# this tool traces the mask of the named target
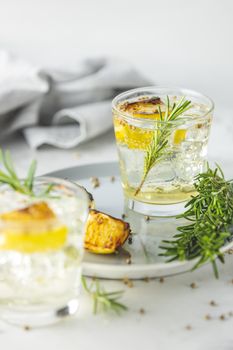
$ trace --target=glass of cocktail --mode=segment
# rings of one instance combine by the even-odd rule
[[[64,180],[44,177],[34,179],[33,194],[21,193],[10,186],[6,184],[0,186],[0,313],[0,317],[7,322],[23,326],[39,326],[53,323],[65,317],[76,313],[79,301],[79,292],[81,280],[81,265],[83,253],[84,226],[88,215],[90,200],[88,194],[84,188]]]
[[[173,216],[183,211],[185,204],[195,192],[194,186],[195,176],[203,170],[206,163],[207,147],[214,106],[210,98],[192,90],[176,88],[150,87],[131,90],[118,95],[113,101],[113,110],[114,126],[120,165],[121,178],[125,199],[126,207],[140,213],[151,216]]]

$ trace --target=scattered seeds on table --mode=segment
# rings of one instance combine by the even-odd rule
[[[205,315],[205,320],[211,320],[213,318],[208,314]]]
[[[191,330],[192,328],[192,326],[190,325],[186,325],[185,328],[187,330]]]
[[[164,278],[162,277],[160,277],[159,281],[160,283],[164,283]]]
[[[127,285],[130,289],[131,288],[134,286],[132,281],[130,279]]]
[[[212,306],[217,306],[217,303],[213,300],[211,300],[209,304]]]
[[[148,277],[144,277],[143,280],[144,282],[149,283],[150,282],[150,278]]]
[[[115,182],[115,176],[111,176],[110,179],[111,182]]]
[[[30,331],[31,329],[31,327],[29,325],[25,325],[24,328],[25,331]]]
[[[123,220],[126,218],[126,215],[123,213],[121,216]]]
[[[198,288],[196,283],[194,282],[190,284],[190,286],[193,290],[194,289]]]
[[[90,181],[91,180],[92,187],[95,188],[99,187],[100,186],[100,182],[98,178],[96,177],[91,177]]]
[[[140,308],[139,311],[140,314],[143,315],[145,314],[145,309],[144,308]]]
[[[130,281],[130,279],[126,277],[126,278],[123,279],[123,283],[130,288],[134,287],[133,286],[133,283],[131,279]]]
[[[148,221],[146,222],[150,221],[150,217],[148,216],[146,216],[145,219],[145,221]]]
[[[224,314],[221,314],[219,317],[220,320],[226,320],[226,318]]]
[[[127,264],[131,264],[132,262],[131,257],[127,257],[129,258],[126,258],[126,262]]]

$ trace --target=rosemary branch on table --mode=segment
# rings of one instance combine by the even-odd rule
[[[169,262],[176,260],[189,260],[197,258],[198,260],[193,269],[197,268],[208,261],[212,263],[215,276],[219,277],[216,261],[218,258],[224,264],[224,256],[220,248],[229,240],[233,237],[232,227],[233,221],[233,187],[232,180],[229,181],[225,180],[224,175],[219,165],[213,171],[207,164],[207,171],[196,176],[195,182],[194,186],[198,194],[192,197],[186,205],[187,210],[182,214],[177,217],[190,221],[187,225],[181,226],[176,229],[180,232],[173,236],[173,240],[165,240],[160,248],[165,251],[160,255],[167,257]]]
[[[82,275],[82,284],[85,291],[92,297],[93,301],[93,313],[96,314],[102,309],[104,311],[112,311],[118,314],[122,311],[126,311],[127,307],[123,304],[118,301],[122,296],[123,295],[123,291],[119,291],[107,292],[101,287],[98,280],[93,280],[91,284],[88,286],[85,278]]]
[[[158,105],[159,118],[156,123],[151,142],[146,150],[144,161],[144,166],[142,179],[138,187],[135,192],[135,196],[140,192],[143,185],[150,171],[154,166],[157,163],[163,158],[167,151],[168,145],[168,140],[173,131],[173,126],[172,122],[178,120],[183,114],[185,112],[191,108],[191,101],[185,99],[184,95],[177,103],[170,104],[169,96],[167,96],[166,109],[164,115],[161,110],[160,105]]]

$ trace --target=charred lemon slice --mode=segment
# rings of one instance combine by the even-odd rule
[[[99,254],[109,254],[113,253],[121,246],[122,246],[128,237],[130,232],[129,224],[119,219],[117,219],[101,212],[94,210],[90,210],[89,217],[86,225],[85,244],[85,248],[91,252]]]
[[[143,150],[147,148],[151,141],[153,134],[153,130],[144,129],[140,127],[134,126],[123,120],[120,116],[116,115],[114,119],[114,124],[116,139],[118,143],[126,144],[128,148],[133,149],[139,149]],[[159,98],[155,97],[150,99],[145,99],[138,101],[129,103],[127,102],[119,106],[119,110],[135,118],[141,118],[155,120],[159,120],[158,105],[160,105],[161,101]]]
[[[12,211],[0,215],[0,249],[5,250],[14,250],[25,253],[33,253],[59,249],[65,244],[68,231],[67,227],[60,223],[54,213],[45,202],[39,202],[22,209]]]
[[[120,105],[120,110],[134,117],[147,118],[158,118],[158,105],[161,105],[162,103],[161,99],[158,97],[152,97],[150,98],[145,98],[138,100],[134,102],[126,102]]]

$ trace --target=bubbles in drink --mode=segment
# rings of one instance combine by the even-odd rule
[[[118,111],[114,111],[114,124],[117,144],[120,162],[121,175],[123,188],[126,196],[133,199],[147,203],[156,204],[173,204],[188,200],[191,195],[195,194],[195,190],[193,185],[195,176],[204,169],[207,146],[211,121],[211,115],[207,115],[208,107],[203,104],[193,103],[191,108],[179,119],[172,124],[166,123],[166,106],[162,99],[150,98],[146,96],[120,103],[118,107]],[[155,161],[153,166],[150,170],[138,193],[137,190],[141,183],[145,169],[148,151],[153,143],[159,142],[159,137],[164,132],[166,143],[161,157]],[[171,104],[180,99],[176,96],[169,96]],[[165,135],[164,128],[169,125],[169,132]]]

